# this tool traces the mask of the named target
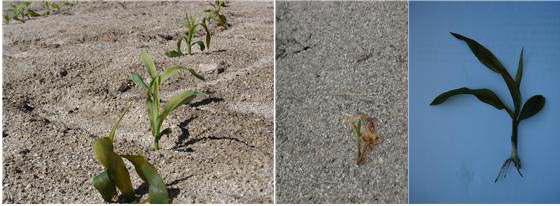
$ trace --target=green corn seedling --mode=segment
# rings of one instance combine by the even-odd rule
[[[3,16],[5,21],[8,23],[13,19],[14,20],[19,21],[23,23],[27,20],[25,19],[29,19],[32,17],[41,16],[40,14],[29,8],[31,4],[31,2],[24,1],[18,3],[12,4],[11,3],[10,8],[7,9],[7,14]]]
[[[545,99],[542,95],[536,95],[528,99],[522,107],[522,98],[520,92],[520,88],[523,72],[523,48],[521,51],[516,75],[514,80],[510,75],[506,69],[494,55],[494,54],[476,41],[455,33],[450,33],[456,38],[465,42],[480,62],[492,71],[500,75],[504,80],[512,97],[514,108],[513,110],[508,107],[496,96],[494,92],[488,89],[470,89],[465,87],[451,90],[441,94],[434,99],[431,105],[438,105],[444,102],[452,96],[466,94],[473,95],[479,100],[494,107],[499,110],[504,110],[510,117],[512,121],[511,150],[510,158],[506,159],[501,168],[495,180],[496,183],[501,176],[505,177],[507,169],[512,163],[521,177],[523,177],[521,170],[521,161],[518,154],[518,126],[520,122],[536,114],[544,107]]]
[[[61,6],[60,5],[54,2],[49,1],[45,1],[44,3],[43,1],[43,7],[46,11],[44,15],[48,15],[46,16],[59,12],[61,8]]]
[[[184,55],[181,48],[183,40],[185,42],[188,55],[192,55],[192,46],[197,45],[201,51],[207,50],[210,48],[211,38],[211,34],[208,29],[207,22],[206,18],[203,18],[201,22],[197,23],[196,17],[190,16],[187,15],[184,24],[186,31],[177,41],[177,49],[165,52],[165,55],[169,57],[176,57]],[[196,33],[197,33],[199,26],[204,30],[205,34],[205,41],[197,41],[193,42]]]
[[[162,124],[169,114],[181,105],[190,102],[196,97],[203,94],[203,93],[191,90],[182,93],[172,98],[164,105],[162,110],[160,110],[160,93],[159,89],[162,82],[181,71],[187,71],[197,78],[203,80],[205,79],[190,68],[185,68],[176,66],[168,68],[158,74],[153,59],[147,53],[143,52],[140,56],[142,61],[143,62],[150,77],[149,84],[145,84],[142,78],[136,73],[132,74],[131,79],[135,84],[143,89],[147,93],[146,103],[147,111],[149,119],[151,132],[154,139],[154,148],[159,151],[159,141],[162,136],[171,132],[171,128],[161,129]]]
[[[117,195],[117,188],[127,200],[131,200],[135,198],[135,194],[131,182],[129,173],[124,163],[123,158],[131,162],[140,178],[149,184],[149,196],[148,201],[151,203],[169,203],[169,198],[165,183],[158,173],[156,168],[147,161],[143,156],[135,155],[120,155],[115,153],[113,144],[117,129],[122,119],[127,112],[131,104],[129,104],[119,116],[112,126],[110,133],[107,137],[99,138],[93,144],[94,157],[98,163],[102,165],[104,169],[103,172],[93,177],[92,181],[94,186],[102,196],[105,201],[110,202]]]
[[[223,29],[227,29],[231,25],[227,22],[227,18],[221,13],[223,7],[227,7],[226,6],[223,0],[215,0],[215,2],[213,3],[208,3],[210,4],[212,8],[204,10],[204,11],[207,15],[208,20],[213,20],[216,24],[218,26],[222,27]]]

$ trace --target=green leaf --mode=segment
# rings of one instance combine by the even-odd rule
[[[167,128],[162,131],[156,136],[155,137],[155,141],[158,142],[159,142],[160,138],[164,135],[168,135],[171,134],[172,130],[169,128]]]
[[[115,184],[111,181],[108,175],[107,171],[103,171],[103,172],[93,178],[93,184],[94,186],[102,196],[103,199],[108,202],[111,202],[113,197],[116,195],[116,188]]]
[[[207,18],[203,18],[201,25],[205,31],[206,35],[205,36],[205,43],[207,48],[210,49],[211,34],[207,26],[206,19]]]
[[[184,40],[184,36],[183,36],[179,38],[178,39],[176,44],[177,46],[177,50],[176,50],[179,55],[182,55],[181,46],[182,41]]]
[[[504,66],[501,63],[494,55],[494,54],[484,47],[477,42],[469,38],[462,36],[462,35],[451,32],[452,35],[456,38],[460,40],[465,41],[478,60],[488,68],[497,73],[501,73],[500,72],[505,70]]]
[[[181,66],[173,66],[175,67],[171,67],[164,70],[160,77],[162,82],[181,71],[187,71],[197,78],[204,81],[205,79],[204,77],[196,73],[193,69],[189,68],[179,67]]]
[[[129,174],[121,157],[114,153],[113,148],[112,141],[107,137],[99,138],[95,141],[94,146],[94,158],[104,167],[107,172],[109,179],[114,183],[124,196],[129,197],[134,197],[134,192],[132,188],[132,183],[131,183]]]
[[[172,58],[174,57],[178,57],[182,55],[182,54],[174,50],[170,51],[168,51],[164,53],[165,55]]]
[[[523,48],[522,48],[520,56],[517,70],[515,80],[516,84],[517,82],[517,87],[520,88],[523,72]]]
[[[430,105],[438,105],[444,102],[449,98],[453,96],[465,94],[468,94],[476,96],[479,100],[494,107],[499,110],[503,109],[507,109],[500,99],[495,95],[495,93],[488,89],[470,89],[465,87],[457,89],[451,90],[441,94],[434,99]]]
[[[529,118],[538,113],[544,106],[545,102],[545,98],[541,95],[536,95],[527,100],[527,101],[523,106],[519,119],[519,121]]]
[[[140,75],[136,73],[133,73],[130,78],[136,85],[140,87],[145,91],[149,90],[148,89],[147,85],[145,83]]]
[[[151,77],[153,79],[157,77],[157,74],[155,64],[152,58],[148,53],[144,52],[142,52],[140,56],[141,60],[145,66],[147,71]]]
[[[117,119],[112,126],[111,130],[108,136],[111,141],[111,143],[114,139],[114,135],[115,137],[116,130],[119,126],[120,123],[122,119],[129,110],[131,104],[130,102],[124,110],[123,108],[123,110]]]
[[[454,37],[460,40],[465,41],[478,60],[488,68],[495,72],[500,74],[504,80],[513,99],[514,104],[516,109],[514,114],[517,114],[519,108],[521,103],[521,97],[519,89],[516,82],[513,80],[505,68],[500,62],[494,55],[494,54],[484,47],[477,42],[473,40],[458,34],[450,32]]]
[[[159,129],[157,129],[157,127],[158,123],[157,118],[159,111],[159,110],[155,103],[152,99],[150,95],[149,95],[146,101],[146,105],[148,116],[150,122],[150,126],[152,134],[154,137],[159,133]]]
[[[151,204],[152,203],[169,204],[169,198],[165,183],[162,178],[158,173],[156,168],[147,161],[143,156],[139,156],[123,155],[123,157],[129,160],[134,166],[136,171],[142,180],[146,181],[149,185],[149,199]]]
[[[205,50],[205,46],[203,42],[201,41],[197,41],[195,42],[191,45],[195,45],[195,44],[199,46],[200,50],[203,51]]]
[[[162,113],[158,116],[158,122],[160,126],[162,123],[169,114],[178,107],[183,104],[187,103],[191,101],[196,97],[204,94],[196,91],[186,91],[181,94],[173,97],[172,97],[169,102],[168,102],[164,105]]]
[[[35,12],[35,11],[29,9],[27,14],[26,15],[30,17],[34,17],[41,16],[40,14]]]

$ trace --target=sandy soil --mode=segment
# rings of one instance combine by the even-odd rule
[[[277,168],[276,202],[281,203],[407,203],[407,2],[277,2],[276,45],[277,112],[276,153]],[[360,167],[355,164],[356,142],[351,138],[350,129],[344,122],[350,115],[361,113],[377,118],[380,137],[384,142],[368,155],[368,162]]]
[[[25,23],[11,23],[3,25],[3,182],[3,203],[103,203],[102,198],[92,186],[91,178],[103,170],[93,158],[92,145],[95,138],[106,135],[117,113],[129,102],[134,102],[131,110],[124,118],[122,126],[117,132],[116,148],[120,154],[145,154],[157,168],[167,184],[174,203],[271,203],[273,199],[273,54],[273,2],[231,2],[224,11],[233,27],[223,31],[212,28],[215,32],[211,50],[203,53],[195,49],[195,55],[172,59],[163,56],[164,51],[174,49],[175,39],[169,39],[184,31],[178,22],[186,12],[201,17],[203,8],[208,8],[206,2],[81,2],[60,14],[36,18]],[[164,100],[187,89],[196,89],[209,94],[177,109],[163,125],[172,128],[172,134],[161,139],[161,150],[153,151],[144,105],[144,93],[127,80],[132,72],[137,72],[146,77],[145,70],[139,59],[140,51],[147,51],[153,56],[159,69],[176,65],[189,66],[197,70],[208,79],[203,83],[186,74],[175,76],[161,87]],[[141,182],[129,164],[133,183],[140,193],[146,193],[146,188],[140,187]]]

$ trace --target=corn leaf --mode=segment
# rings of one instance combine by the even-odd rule
[[[145,91],[149,90],[148,89],[147,85],[145,83],[140,75],[136,73],[133,73],[130,78],[136,85],[140,87]]]
[[[545,98],[541,95],[536,95],[527,100],[527,101],[523,106],[519,119],[519,121],[529,118],[538,113],[544,106],[545,102]]]
[[[150,97],[150,95],[148,95],[148,97],[146,101],[146,105],[148,116],[150,123],[151,126],[150,127],[152,131],[151,131],[153,136],[156,136],[159,131],[160,130],[156,130],[158,122],[157,124],[158,109],[155,104]]]
[[[210,49],[211,34],[207,26],[206,19],[207,18],[203,18],[202,23],[200,24],[203,28],[204,29],[206,34],[205,37],[205,43],[207,48]]]
[[[40,14],[34,11],[29,9],[27,14],[26,15],[30,17],[35,17],[42,16]]]
[[[115,184],[111,181],[108,175],[107,171],[104,171],[92,179],[94,187],[98,190],[104,200],[108,202],[111,202],[112,198],[116,195],[116,188]]]
[[[441,94],[434,99],[430,105],[438,105],[444,102],[449,98],[457,95],[468,94],[476,96],[479,100],[494,107],[499,110],[503,109],[507,109],[506,108],[502,102],[495,94],[495,93],[488,89],[470,89],[465,87],[457,89],[451,90]]]
[[[186,71],[190,73],[197,78],[204,81],[205,79],[204,77],[196,73],[193,69],[189,68],[186,68],[178,66],[174,66],[166,69],[160,74],[161,82],[163,82],[172,76],[176,74],[181,71]]]
[[[150,164],[143,156],[136,156],[124,155],[123,157],[129,160],[134,166],[136,171],[142,180],[146,181],[149,185],[149,197],[150,203],[154,203],[169,204],[169,198],[165,183],[161,177],[158,173],[156,168]]]
[[[113,148],[112,141],[107,137],[99,138],[95,141],[94,146],[94,156],[97,161],[103,166],[107,172],[109,179],[114,183],[124,196],[129,197],[133,197],[134,193],[130,179],[129,174],[121,157],[114,153]]]
[[[478,60],[488,68],[497,73],[499,73],[505,69],[504,67],[501,63],[494,55],[494,54],[484,47],[477,42],[469,38],[462,36],[462,35],[451,32],[452,35],[456,38],[460,40],[465,41]]]
[[[181,94],[173,97],[164,105],[162,113],[158,116],[158,122],[161,127],[162,123],[171,112],[181,105],[187,103],[191,101],[196,97],[204,94],[196,91],[186,91]]]
[[[480,62],[493,71],[500,74],[506,83],[514,102],[515,108],[519,108],[521,104],[520,92],[516,82],[513,80],[505,68],[501,63],[494,55],[494,54],[477,42],[473,40],[463,36],[455,33],[451,33],[454,37],[460,40],[465,41],[473,53],[477,58]],[[517,115],[517,109],[516,112]]]
[[[163,135],[167,135],[171,133],[171,129],[169,128],[167,128],[162,131],[156,136],[155,137],[155,141],[158,142],[159,142],[159,141]]]
[[[517,82],[517,87],[520,88],[523,72],[523,50],[522,48],[520,56],[517,70],[515,80],[516,84]]]
[[[131,105],[131,103],[130,102],[127,106],[121,113],[117,119],[114,123],[111,128],[111,130],[108,136],[112,143],[113,139],[114,141],[114,135],[115,137],[116,130],[119,126],[119,125],[122,120],[122,119],[128,111]]]
[[[144,52],[142,52],[140,56],[141,60],[145,66],[147,71],[153,80],[157,75],[155,64],[152,58],[148,53]]]
[[[171,50],[173,51],[168,51],[164,53],[166,56],[174,58],[172,57],[178,57],[182,55],[182,54],[177,51]]]
[[[203,42],[201,41],[197,41],[192,44],[193,45],[198,45],[200,50],[203,51],[205,50],[205,46]]]

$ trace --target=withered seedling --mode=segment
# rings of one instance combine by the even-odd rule
[[[350,127],[352,130],[352,136],[357,142],[357,156],[356,161],[359,166],[365,163],[367,159],[367,154],[372,151],[374,146],[380,143],[379,140],[376,129],[376,123],[377,121],[373,118],[369,117],[365,115],[357,115],[350,117],[349,121]]]

